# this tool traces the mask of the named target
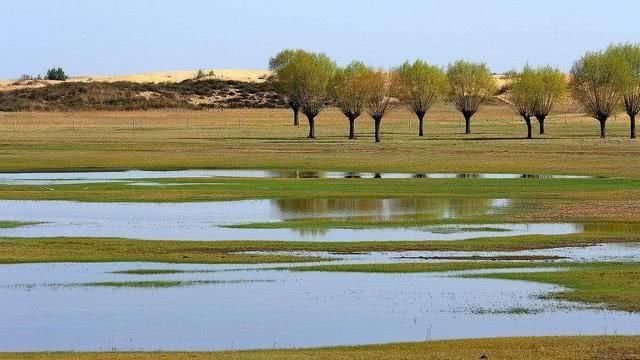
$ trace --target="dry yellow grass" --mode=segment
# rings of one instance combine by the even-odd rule
[[[237,168],[280,168],[434,172],[498,172],[580,174],[637,177],[640,173],[640,142],[627,139],[628,121],[622,114],[610,120],[607,139],[599,139],[597,121],[572,113],[562,113],[549,118],[546,137],[524,140],[525,126],[508,105],[485,106],[472,120],[472,135],[464,135],[461,116],[449,106],[440,104],[426,116],[426,138],[418,138],[414,116],[404,109],[399,109],[383,120],[381,144],[374,144],[372,140],[372,121],[364,114],[357,122],[357,140],[346,139],[347,121],[336,109],[326,109],[317,120],[317,141],[306,140],[307,125],[303,117],[301,128],[291,127],[291,113],[284,109],[201,111],[27,113],[0,113],[0,171],[145,168],[156,169],[232,167]]]
[[[563,360],[632,360],[640,358],[640,337],[545,337],[543,338],[521,338],[499,339],[462,340],[367,346],[301,350],[280,350],[204,353],[46,353],[24,354],[10,353],[0,354],[0,360],[39,360],[43,359],[64,360],[87,360],[91,359],[118,360],[146,360],[165,359],[184,360],[188,359],[211,360],[234,360],[238,359],[251,360],[304,360],[308,359],[321,360],[367,360],[376,359],[399,360],[421,359],[438,360],[472,360],[479,359],[483,356],[491,360],[524,360],[528,359]]]

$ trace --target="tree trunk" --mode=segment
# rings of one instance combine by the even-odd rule
[[[545,133],[544,125],[545,117],[545,116],[536,116],[537,121],[538,119],[539,127],[539,131],[540,135],[544,135]]]
[[[308,138],[313,139],[315,139],[315,121],[314,117],[311,117],[307,115],[309,123],[309,133]]]
[[[423,135],[424,137],[424,118],[425,114],[423,113],[418,113],[415,115],[417,115],[419,122],[419,132],[418,136],[422,137]]]
[[[348,118],[349,120],[349,139],[355,139],[355,122],[356,118],[352,116]]]
[[[375,132],[375,142],[380,142],[380,127],[382,118],[374,118]]]
[[[296,127],[299,127],[299,108],[295,107],[297,108],[292,108],[294,115],[294,124],[292,124]]]
[[[471,132],[470,124],[472,115],[470,114],[463,114],[465,119],[465,134],[470,134]]]
[[[601,138],[605,138],[606,136],[606,122],[607,118],[601,118],[599,119],[598,119],[600,123],[600,136]]]
[[[531,119],[529,116],[525,116],[524,118],[527,128],[527,139],[532,139],[532,128]]]
[[[631,139],[635,139],[636,137],[636,120],[635,122],[636,115],[630,115],[630,123],[631,135]]]

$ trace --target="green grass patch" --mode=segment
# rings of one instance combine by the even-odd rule
[[[519,307],[514,307],[516,308],[511,308],[503,310],[488,310],[480,309],[471,311],[474,314],[478,314],[482,315],[486,314],[497,315],[525,315],[534,314],[539,312],[539,310]]]
[[[474,270],[499,269],[543,268],[551,268],[568,266],[564,263],[514,262],[488,261],[464,261],[460,262],[434,262],[374,264],[324,265],[289,268],[293,271],[310,271],[333,272],[377,273],[419,273],[442,272]]]
[[[108,281],[110,282],[101,282],[78,284],[78,286],[91,287],[129,288],[166,288],[185,287],[207,285],[237,284],[248,282],[265,282],[267,281],[238,280],[234,281],[206,280],[178,281],[162,280],[164,281],[140,281],[118,282]]]
[[[42,223],[36,222],[31,222],[11,221],[0,221],[0,229],[10,229],[17,228],[25,226],[41,224]]]
[[[113,274],[137,275],[165,275],[174,274],[195,273],[204,273],[209,272],[204,270],[200,271],[196,270],[188,270],[166,269],[131,269],[133,270],[114,271]]]
[[[165,183],[172,184],[170,192],[164,187],[146,186],[133,186],[120,182],[106,183],[49,185],[45,187],[32,185],[0,185],[0,199],[71,200],[99,202],[125,201],[130,202],[155,202],[236,200],[257,198],[280,199],[347,198],[460,198],[490,199],[497,198],[538,199],[542,193],[545,199],[626,199],[621,192],[628,191],[636,194],[640,193],[640,180],[632,179],[441,179],[292,179],[270,178],[220,178],[215,180],[218,185],[211,186],[211,179],[193,178],[184,179],[151,179],[155,183]],[[186,185],[179,185],[182,181]]]
[[[419,342],[395,344],[334,347],[332,348],[242,351],[210,352],[121,352],[97,353],[65,352],[19,353],[0,353],[0,360],[89,360],[98,359],[121,360],[155,360],[159,359],[186,360],[301,360],[367,360],[374,359],[397,360],[429,359],[434,360],[459,360],[480,359],[483,355],[492,360],[533,359],[558,360],[576,360],[609,359],[613,360],[636,359],[640,353],[640,336],[577,336],[575,337],[542,337],[456,340]]]
[[[374,218],[364,219],[361,217],[337,218],[322,218],[300,219],[288,220],[273,222],[249,223],[225,226],[226,228],[247,229],[360,229],[383,228],[412,228],[429,227],[429,231],[436,233],[453,233],[462,231],[485,232],[509,232],[509,229],[487,226],[456,226],[438,227],[438,225],[462,225],[479,223],[491,221],[491,217],[484,217],[445,219],[433,219],[433,216],[412,215],[410,220],[406,220],[404,216],[391,217],[387,220],[383,221]]]
[[[243,250],[243,246],[234,246],[227,243],[183,241],[153,241],[106,238],[43,238],[29,239],[25,238],[9,239],[0,239],[0,263],[8,264],[17,263],[81,262],[145,262],[178,263],[231,264],[284,263],[318,261],[318,257],[312,257],[260,254],[242,254],[237,252]]]
[[[252,252],[314,251],[338,253],[357,253],[379,251],[511,251],[568,247],[581,247],[604,243],[640,243],[640,234],[624,233],[600,234],[584,233],[569,235],[532,235],[490,238],[481,238],[458,241],[405,241],[319,242],[257,241],[168,241],[136,240],[112,238],[0,238],[0,263],[87,262],[149,262],[172,263],[235,264],[277,263],[318,261],[322,259],[312,256],[301,257],[285,255],[257,254]]]

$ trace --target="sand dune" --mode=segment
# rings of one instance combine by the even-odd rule
[[[128,81],[141,83],[146,82],[160,83],[161,82],[180,82],[189,79],[193,79],[198,70],[179,70],[177,71],[162,71],[123,75],[93,75],[74,76],[70,77],[68,81],[83,82],[89,82],[96,81],[107,82]],[[214,76],[208,76],[205,78],[213,78],[223,80],[228,80],[248,82],[264,82],[270,74],[269,70],[253,69],[202,69],[206,74],[213,70]],[[32,81],[0,80],[0,91],[9,91],[22,88],[31,88],[44,86],[59,83],[59,81],[40,80]],[[494,75],[497,85],[501,87],[511,81],[503,75]]]
[[[84,76],[72,77],[68,80],[77,81],[105,81],[110,82],[121,81],[144,82],[179,82],[188,79],[193,79],[198,70],[182,70],[180,71],[170,71],[150,72],[138,74],[106,76]],[[263,82],[270,73],[266,70],[227,69],[203,69],[205,73],[212,71],[215,73],[214,78],[225,80],[229,80],[251,82]]]
[[[105,76],[101,75],[91,76],[92,75],[74,76],[70,77],[67,81],[84,82],[98,81],[109,82],[125,81],[138,82],[152,82],[156,83],[163,82],[179,82],[188,79],[193,79],[198,70],[180,70],[178,71],[163,71],[124,75],[109,75]],[[271,72],[266,70],[236,69],[203,69],[206,74],[213,70],[214,76],[208,76],[207,78],[248,82],[264,82]],[[59,83],[59,81],[40,80],[32,81],[0,80],[0,91],[8,91],[23,88],[43,87],[42,86]]]

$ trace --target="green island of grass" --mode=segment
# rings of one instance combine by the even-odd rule
[[[41,224],[42,223],[36,222],[32,222],[12,221],[0,221],[0,229],[10,229],[17,228],[25,226]]]
[[[425,359],[436,360],[466,360],[479,359],[484,356],[492,360],[534,359],[557,360],[589,360],[598,359],[611,360],[636,359],[640,353],[640,336],[581,336],[579,337],[538,337],[454,340],[340,347],[309,349],[238,351],[216,352],[127,352],[91,353],[69,352],[29,353],[0,353],[0,360],[91,360],[95,359],[118,360],[158,360],[162,359],[183,360],[310,360],[368,360],[372,359],[401,360]]]
[[[607,243],[640,243],[640,234],[632,233],[621,233],[603,234],[586,232],[581,234],[563,235],[530,235],[490,238],[480,238],[458,241],[397,241],[392,242],[376,241],[341,242],[237,241],[172,241],[138,240],[115,238],[0,238],[0,263],[9,264],[18,263],[77,262],[142,262],[224,264],[243,264],[305,262],[324,260],[315,256],[298,256],[282,254],[269,254],[268,252],[295,251],[341,253],[345,254],[380,251],[511,251],[568,247],[581,247]]]

